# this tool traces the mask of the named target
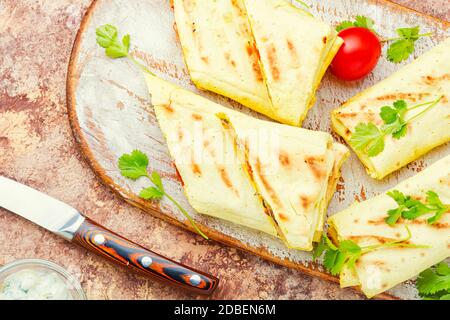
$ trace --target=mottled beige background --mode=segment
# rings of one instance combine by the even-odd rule
[[[184,263],[217,275],[221,280],[221,286],[212,298],[225,299],[360,299],[361,295],[351,290],[341,290],[338,286],[268,262],[254,256],[214,242],[208,242],[195,235],[168,224],[126,204],[98,181],[83,159],[73,138],[67,117],[65,101],[65,82],[67,66],[73,41],[83,15],[91,0],[0,0],[0,174],[28,184],[70,204],[105,226],[147,247]],[[125,271],[5,211],[0,208],[0,265],[21,258],[39,258],[51,260],[63,266],[80,279],[82,285],[90,299],[184,299],[196,297]],[[450,19],[450,6],[448,0],[397,0],[396,2],[444,19]]]

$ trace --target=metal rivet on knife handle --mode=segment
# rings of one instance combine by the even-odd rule
[[[104,244],[106,240],[104,236],[102,234],[99,234],[95,235],[93,239],[94,243],[98,245],[102,245]]]
[[[144,256],[141,260],[141,262],[143,266],[143,267],[147,268],[151,265],[153,261],[151,257],[147,256]]]
[[[197,286],[201,283],[201,279],[199,275],[192,275],[190,278],[190,283],[195,286]]]

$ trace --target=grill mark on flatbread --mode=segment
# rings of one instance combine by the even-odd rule
[[[374,99],[379,101],[394,100],[398,100],[405,99],[410,100],[414,102],[418,100],[421,100],[422,98],[430,95],[430,93],[393,93],[389,94],[386,94],[382,96],[377,97]]]
[[[267,56],[269,63],[271,73],[272,77],[275,81],[280,80],[280,71],[278,67],[278,61],[276,49],[274,45],[275,44],[270,44],[266,47],[267,51]]]
[[[357,235],[353,236],[348,236],[347,238],[357,243],[362,240],[369,239],[373,239],[377,241],[382,244],[389,242],[396,241],[399,239],[394,239],[386,237],[379,236],[373,235],[361,235],[355,236]],[[405,241],[404,243],[408,244],[412,243],[410,241]]]
[[[194,113],[192,113],[192,117],[194,120],[201,121],[203,118],[200,114]]]
[[[286,42],[288,48],[292,59],[293,64],[297,66],[299,65],[299,58],[297,52],[297,51],[293,42],[289,39],[287,39]]]
[[[233,185],[231,181],[225,168],[226,167],[220,166],[218,166],[218,170],[220,174],[220,176],[225,185],[230,189],[239,197],[239,193],[238,191]]]
[[[278,213],[278,215],[280,219],[281,220],[285,222],[289,221],[289,217],[282,213]]]
[[[291,166],[290,165],[290,159],[288,154],[283,152],[280,152],[279,156],[279,160],[282,166],[287,167]]]
[[[311,170],[314,176],[317,180],[320,180],[324,175],[323,165],[324,159],[323,157],[308,156],[304,161],[307,163]]]
[[[450,80],[450,74],[444,74],[444,75],[436,77],[431,76],[429,75],[427,76],[423,76],[422,79],[425,84],[432,86],[437,85],[439,82],[444,81]]]
[[[397,221],[400,223],[409,224],[420,225],[424,225],[428,226],[432,228],[441,229],[446,229],[450,227],[448,223],[437,222],[433,224],[428,224],[427,220],[426,219],[422,219],[406,220],[401,218]],[[385,216],[376,220],[370,220],[366,221],[370,224],[375,225],[382,225],[386,224],[385,220]],[[450,211],[449,210],[446,214],[450,213]]]
[[[246,46],[246,51],[251,61],[252,69],[254,73],[255,79],[259,82],[263,82],[263,77],[261,69],[259,63],[260,57],[259,52],[254,44],[249,42]]]
[[[322,39],[322,41],[325,45],[327,43],[327,39],[328,40],[326,36],[325,35]]]
[[[198,164],[196,163],[192,163],[191,166],[191,168],[194,174],[201,176],[202,174],[201,170]]]
[[[225,52],[224,55],[224,56],[226,60],[231,66],[235,68],[236,66],[236,62],[231,58],[231,54],[229,52]]]
[[[309,206],[311,201],[310,200],[308,196],[302,195],[300,197],[300,202],[302,207],[306,210]]]
[[[165,105],[167,104],[161,105],[161,106],[167,113],[172,114],[174,113],[174,109],[172,107],[170,103],[169,104]]]
[[[244,16],[246,15],[244,10],[242,6],[240,4],[238,0],[231,0],[231,2],[232,6],[236,8],[238,12],[238,13],[240,16]]]
[[[176,22],[173,23],[173,28],[175,35],[177,41],[180,42],[180,39],[178,29]]]
[[[262,172],[261,163],[259,159],[260,158],[256,158],[255,170],[262,183],[269,195],[274,204],[279,207],[282,207],[281,203],[276,193],[273,189],[269,182],[266,179],[263,173]]]
[[[184,136],[182,129],[179,127],[178,126],[177,133],[177,137],[179,142],[181,142],[183,140]]]

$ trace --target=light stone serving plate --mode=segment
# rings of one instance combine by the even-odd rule
[[[95,28],[108,22],[116,25],[122,33],[130,33],[133,55],[149,66],[157,75],[227,106],[259,118],[265,118],[228,99],[208,92],[200,92],[191,83],[174,28],[174,17],[169,0],[97,0],[92,3],[84,18],[75,42],[70,62],[67,83],[67,101],[74,134],[87,160],[101,180],[116,191],[129,203],[171,223],[192,230],[186,219],[176,208],[166,201],[156,204],[141,199],[136,195],[145,185],[145,181],[134,182],[122,177],[117,167],[117,159],[124,154],[138,148],[149,155],[151,168],[161,173],[166,188],[189,212],[211,239],[248,251],[279,264],[301,270],[308,274],[333,281],[338,280],[327,274],[319,264],[314,264],[310,253],[287,249],[279,240],[258,232],[217,219],[197,214],[188,203],[175,170],[164,139],[153,112],[143,76],[138,68],[125,59],[112,60],[106,57],[103,50],[95,43]],[[422,32],[431,32],[435,35],[417,42],[415,56],[419,55],[443,40],[449,33],[450,24],[383,0],[319,0],[308,2],[314,3],[312,13],[333,24],[356,15],[371,16],[376,22],[376,29],[384,36],[394,36],[396,27],[420,25]],[[364,200],[382,192],[416,173],[450,152],[450,147],[446,145],[435,150],[380,182],[370,178],[354,153],[343,166],[342,175],[328,211],[330,215],[340,211],[356,200]],[[402,66],[390,63],[383,56],[374,72],[362,81],[349,83],[339,81],[329,74],[325,76],[317,95],[317,103],[310,112],[304,124],[306,128],[331,132],[330,123],[330,112],[355,94],[383,79]],[[411,281],[394,288],[380,298],[416,299],[417,293]]]

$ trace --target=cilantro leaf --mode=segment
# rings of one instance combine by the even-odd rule
[[[387,51],[387,57],[389,61],[396,63],[406,60],[415,50],[415,42],[422,37],[429,36],[431,35],[431,33],[423,34],[419,34],[420,30],[419,26],[409,28],[398,28],[396,31],[399,37],[391,39],[383,40],[386,41],[394,41],[389,47]]]
[[[149,176],[147,169],[149,162],[147,155],[137,149],[128,154],[124,154],[119,158],[118,165],[121,172],[122,176],[135,180],[141,177],[146,177],[155,185],[142,189],[138,196],[146,200],[160,200],[165,196],[181,211],[191,224],[197,233],[206,239],[209,239],[198,227],[195,222],[185,209],[172,197],[165,192],[161,177],[158,172],[154,171]]]
[[[420,273],[416,283],[416,286],[421,296],[426,299],[439,299],[446,300],[450,294],[450,268],[445,262],[441,262],[441,263]]]
[[[347,20],[340,22],[336,27],[336,31],[339,32],[345,29],[347,29],[351,27],[354,27],[354,23],[352,21]]]
[[[387,215],[388,213],[388,217],[385,218],[385,221],[387,224],[392,226],[396,224],[398,220],[402,217],[402,214],[405,208],[404,206],[399,206],[398,208],[394,209],[388,210]]]
[[[313,260],[315,260],[322,255],[325,250],[329,249],[329,247],[326,241],[326,236],[324,235],[322,235],[321,241],[318,243],[313,252]]]
[[[353,268],[357,260],[361,256],[362,252],[361,248],[354,242],[350,240],[344,240],[339,243],[339,246],[335,246],[327,236],[323,234],[322,240],[316,248],[314,255],[315,258],[320,257],[325,251],[324,262],[324,267],[333,275],[339,275],[345,265],[350,268]]]
[[[427,196],[426,199],[428,204],[431,208],[435,210],[435,212],[434,216],[430,217],[427,221],[429,224],[433,224],[437,222],[442,216],[445,213],[450,211],[450,205],[447,205],[443,204],[439,197],[437,193],[431,190],[427,192]]]
[[[155,171],[153,171],[150,178],[151,181],[159,190],[164,191],[164,190],[161,178],[159,174]]]
[[[411,237],[411,233],[408,227],[406,227],[408,234],[406,238],[380,244],[361,247],[358,244],[351,240],[341,240],[338,245],[333,244],[329,238],[324,233],[321,241],[317,247],[314,253],[315,258],[320,257],[325,251],[323,263],[326,270],[333,275],[337,275],[341,273],[344,267],[354,269],[357,261],[362,255],[385,247],[424,248],[428,246],[418,245],[408,243]]]
[[[395,139],[399,139],[407,135],[408,124],[433,108],[441,100],[443,96],[440,96],[438,99],[428,102],[409,107],[404,100],[396,100],[390,107],[389,105],[381,107],[379,115],[384,124],[379,129],[374,123],[360,123],[355,127],[355,131],[352,135],[349,142],[355,149],[366,152],[369,157],[374,157],[383,151],[385,146],[385,140],[386,135],[391,135]],[[408,111],[425,106],[427,107],[407,120],[405,118]]]
[[[149,188],[142,189],[140,193],[139,192],[139,197],[140,197],[146,200],[161,200],[164,195],[164,193],[159,189],[155,187],[147,187]]]
[[[405,136],[406,136],[407,130],[407,124],[404,122],[400,122],[398,123],[398,127],[394,132],[393,130],[392,136],[397,140]]]
[[[418,26],[410,28],[399,28],[396,30],[398,35],[402,38],[405,39],[414,41],[419,39],[419,37],[420,27]]]
[[[351,27],[360,27],[368,29],[376,33],[374,29],[374,20],[368,17],[359,15],[355,17],[355,21],[346,20],[339,23],[336,27],[336,31],[340,32],[341,31]]]
[[[406,39],[402,39],[394,42],[390,45],[387,51],[387,57],[390,62],[398,63],[407,59],[413,53],[415,49],[413,41]]]
[[[135,180],[141,177],[148,175],[147,171],[147,167],[149,162],[148,158],[145,154],[138,150],[134,150],[131,154],[124,154],[119,158],[118,165],[121,172],[122,176]]]
[[[399,139],[407,134],[407,124],[404,118],[405,115],[408,110],[406,102],[403,100],[398,100],[393,103],[393,106],[385,106],[381,108],[380,113],[381,118],[385,124],[382,126],[382,130],[388,134],[392,134],[393,138]]]
[[[374,29],[374,20],[368,17],[359,15],[355,18],[354,26],[358,27],[362,27],[368,29],[372,31],[376,31]]]
[[[395,120],[399,118],[403,118],[406,113],[408,109],[407,107],[407,103],[403,100],[398,100],[393,103],[393,107],[391,106],[385,106],[381,108],[380,116],[382,120],[383,120],[385,124],[390,124],[394,122],[395,122]]]
[[[350,143],[356,150],[366,151],[369,157],[373,157],[377,155],[383,151],[385,146],[384,139],[386,134],[378,128],[375,124],[371,123],[359,123],[355,128],[355,132],[351,135]]]
[[[335,272],[334,267],[336,265],[336,261],[339,254],[339,251],[337,250],[332,250],[330,249],[325,252],[324,261],[324,266],[332,275],[336,275],[339,274]]]
[[[112,58],[116,58],[127,57],[129,52],[130,44],[130,35],[128,34],[123,37],[121,42],[118,38],[118,32],[116,27],[109,24],[96,28],[96,41],[101,47],[105,48],[105,52],[108,57]]]
[[[444,213],[450,211],[450,205],[443,204],[439,198],[438,194],[431,190],[427,192],[426,203],[421,202],[420,200],[414,199],[410,196],[406,196],[398,190],[394,190],[387,193],[387,195],[393,199],[398,204],[398,208],[390,209],[387,213],[388,215],[385,219],[386,223],[390,225],[395,225],[400,218],[411,220],[416,219],[423,215],[430,213],[434,213],[434,216],[427,219],[428,224],[432,224],[439,220]]]
[[[106,24],[96,29],[96,40],[98,44],[102,47],[106,49],[110,46],[116,41],[118,32],[116,28],[110,24]]]

